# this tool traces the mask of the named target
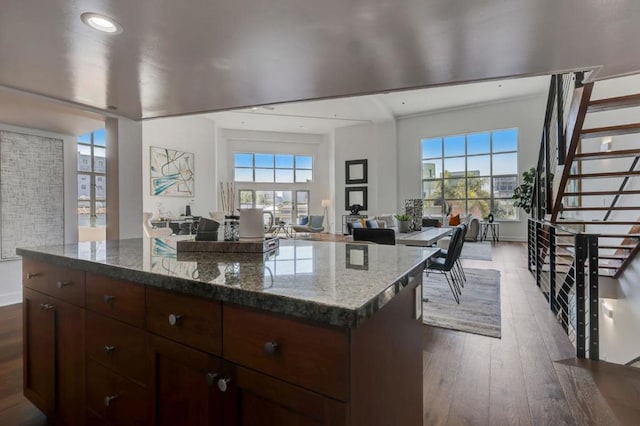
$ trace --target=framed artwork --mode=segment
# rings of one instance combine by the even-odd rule
[[[362,206],[361,210],[367,210],[367,186],[361,186],[357,187],[345,187],[345,209],[350,210],[350,206],[357,204]]]
[[[346,184],[360,184],[367,183],[367,159],[363,159],[359,160],[353,160],[345,162],[345,170]]]
[[[194,197],[194,154],[186,152],[163,148],[155,147],[150,147],[150,157],[151,195],[160,196],[167,196],[190,197]]]

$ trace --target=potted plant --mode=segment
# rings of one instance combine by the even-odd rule
[[[410,225],[411,221],[411,216],[405,214],[401,214],[399,215],[395,215],[395,217],[398,222],[398,232],[402,233],[406,233],[409,232]]]
[[[523,172],[522,177],[523,183],[516,187],[511,198],[514,200],[513,206],[523,208],[528,215],[531,211],[534,191],[534,185],[536,173],[536,168],[531,168],[530,170]]]

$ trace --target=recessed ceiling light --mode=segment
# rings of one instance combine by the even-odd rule
[[[100,14],[89,12],[81,14],[81,20],[87,25],[96,30],[107,33],[112,34],[119,34],[123,32],[122,26],[114,20],[110,18]]]

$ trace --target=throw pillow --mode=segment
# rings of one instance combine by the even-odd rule
[[[364,229],[365,228],[367,227],[366,220],[367,219],[363,218],[359,220],[359,221]]]
[[[377,216],[377,220],[381,220],[385,222],[384,228],[391,228],[395,227],[395,224],[394,219],[392,214],[386,214],[388,215],[383,215]]]
[[[309,222],[309,217],[307,216],[302,216],[298,218],[298,225],[307,225]]]
[[[378,228],[378,221],[374,219],[367,219],[366,222],[366,227],[369,228]]]
[[[449,221],[449,225],[451,226],[455,226],[460,225],[460,214],[454,216],[450,216]]]

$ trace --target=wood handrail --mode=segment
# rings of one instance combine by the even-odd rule
[[[567,125],[566,140],[569,141],[569,147],[567,153],[557,196],[555,198],[553,207],[551,213],[551,222],[555,222],[559,214],[564,192],[567,184],[570,173],[571,165],[574,159],[580,139],[580,132],[583,126],[591,95],[593,88],[593,82],[585,84],[574,90],[574,95],[567,119]]]

